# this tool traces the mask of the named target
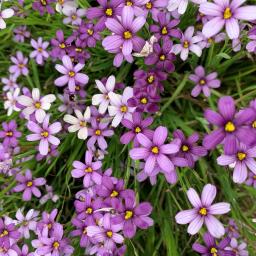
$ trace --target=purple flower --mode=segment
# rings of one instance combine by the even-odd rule
[[[29,141],[40,141],[39,146],[39,151],[41,155],[47,155],[48,153],[49,148],[49,144],[58,145],[59,145],[60,141],[57,137],[53,136],[53,135],[58,133],[61,129],[61,123],[59,122],[55,122],[50,125],[49,124],[49,115],[46,115],[46,116],[43,121],[42,126],[32,121],[29,121],[27,125],[28,129],[34,134],[27,135],[26,138]]]
[[[47,234],[52,235],[54,228],[55,230],[56,225],[58,225],[55,221],[55,219],[58,213],[58,211],[57,209],[53,209],[50,213],[44,212],[42,214],[42,220],[40,220],[37,224],[37,228],[39,232],[43,234],[44,233],[49,233]]]
[[[205,245],[202,245],[198,243],[194,243],[192,247],[194,251],[198,252],[199,253],[204,256],[218,256],[216,255],[223,256],[235,256],[234,252],[230,251],[231,250],[226,250],[227,246],[230,242],[230,238],[227,237],[222,240],[219,242],[217,242],[215,238],[209,233],[208,232],[203,235],[203,238]]]
[[[172,20],[171,21],[171,17],[167,14],[159,13],[157,17],[158,19],[158,25],[151,25],[150,27],[150,31],[154,33],[154,35],[158,40],[161,38],[165,38],[169,39],[170,37],[181,38],[181,34],[180,30],[175,28],[179,23],[180,21],[176,19]]]
[[[74,66],[69,56],[66,55],[62,57],[62,59],[63,65],[56,64],[55,67],[63,76],[60,77],[54,81],[54,84],[61,87],[67,84],[70,91],[73,92],[75,91],[75,88],[78,83],[85,84],[87,84],[89,79],[87,75],[79,72],[84,66],[84,64],[79,63]]]
[[[134,112],[132,115],[132,121],[125,119],[122,120],[122,125],[129,129],[130,129],[130,131],[125,133],[121,136],[120,140],[122,144],[129,144],[132,140],[134,143],[134,147],[140,146],[139,145],[139,141],[138,143],[137,135],[141,133],[148,137],[151,137],[149,136],[153,135],[153,131],[147,128],[149,126],[153,123],[153,118],[151,117],[149,117],[143,120],[142,118],[142,114],[138,112]]]
[[[52,186],[45,185],[45,188],[47,193],[40,198],[40,204],[45,204],[48,200],[52,200],[53,203],[54,201],[54,203],[58,201],[59,200],[59,196],[55,194],[54,194]]]
[[[193,89],[191,93],[191,94],[193,97],[197,97],[201,92],[202,90],[206,97],[209,97],[211,94],[210,88],[219,88],[221,83],[220,84],[220,80],[216,79],[217,77],[217,72],[213,72],[207,75],[206,76],[204,67],[200,66],[198,66],[195,70],[195,74],[191,74],[189,77],[190,80],[193,81],[196,85]]]
[[[75,60],[74,61],[74,62],[78,62],[82,64],[84,64],[86,60],[88,60],[90,57],[90,53],[85,49],[86,45],[86,43],[79,39],[78,39],[73,43],[75,44],[67,48],[68,56],[72,57],[70,58]]]
[[[46,60],[49,56],[48,52],[46,50],[49,44],[49,42],[43,42],[43,40],[41,36],[40,38],[39,36],[38,41],[36,41],[33,39],[31,40],[31,44],[32,46],[35,50],[30,53],[30,58],[35,58],[36,62],[38,65],[42,65],[44,64],[44,60]]]
[[[238,242],[236,238],[231,238],[231,242],[230,242],[229,246],[228,246],[224,249],[232,251],[234,254],[234,256],[248,256],[249,254],[247,250],[246,251],[247,245],[245,242],[241,242],[239,245]]]
[[[153,140],[152,140],[140,132],[137,136],[138,141],[141,145],[141,147],[137,147],[130,150],[129,155],[133,160],[144,159],[145,161],[145,165],[144,169],[146,173],[151,173],[156,165],[158,164],[164,171],[168,173],[174,170],[173,164],[167,155],[177,153],[179,150],[179,145],[173,142],[168,144],[164,144],[168,134],[167,127],[159,126],[154,132],[153,136]]]
[[[73,26],[77,26],[81,25],[82,19],[85,15],[86,14],[86,10],[85,9],[67,8],[63,8],[62,13],[67,17],[63,19],[63,23],[66,24],[70,24],[70,22]]]
[[[37,187],[44,185],[46,182],[47,181],[43,178],[38,178],[34,179],[32,178],[32,174],[30,170],[26,170],[25,175],[19,174],[16,175],[16,179],[20,184],[17,185],[14,189],[15,192],[19,192],[24,191],[23,194],[23,200],[26,201],[30,201],[31,199],[32,194],[37,197],[41,197],[41,193],[39,189]]]
[[[114,35],[108,36],[103,40],[102,44],[105,50],[109,51],[117,49],[121,47],[122,48],[122,52],[124,56],[129,56],[133,50],[136,52],[140,52],[146,42],[135,34],[142,28],[146,21],[144,17],[140,16],[134,19],[134,12],[131,7],[125,6],[123,9],[120,21],[112,18],[108,18],[105,24],[108,29],[114,33]]]
[[[224,154],[234,154],[237,149],[237,145],[238,141],[239,141],[245,144],[250,144],[254,138],[249,128],[244,126],[248,122],[253,120],[254,114],[253,110],[249,109],[245,109],[236,114],[235,103],[232,97],[228,96],[224,96],[218,100],[218,109],[220,113],[207,109],[204,114],[205,117],[208,122],[218,127],[218,128],[208,135],[205,136],[203,140],[203,146],[207,149],[214,149],[218,144],[223,143],[224,145]]]
[[[149,202],[145,202],[138,204],[136,204],[135,193],[132,191],[129,192],[131,193],[127,193],[124,198],[124,204],[121,208],[121,214],[113,218],[113,223],[117,224],[121,223],[123,224],[123,228],[124,236],[128,238],[131,238],[135,236],[136,231],[137,227],[141,228],[142,229],[146,229],[151,226],[153,225],[153,220],[147,215],[150,215],[152,211],[152,207]]]
[[[86,151],[85,158],[85,163],[83,163],[79,161],[74,161],[73,163],[73,167],[76,169],[73,169],[71,173],[73,178],[79,178],[84,177],[83,180],[83,184],[85,188],[89,187],[93,184],[100,184],[101,182],[102,177],[100,173],[98,171],[101,169],[102,163],[99,161],[94,162],[92,161],[93,157],[92,153],[90,151]]]
[[[176,222],[179,224],[188,224],[189,222],[188,230],[187,230],[189,234],[193,235],[199,232],[204,223],[212,236],[219,238],[225,234],[225,230],[222,224],[218,219],[213,216],[218,215],[224,214],[230,211],[230,204],[224,202],[213,204],[212,203],[216,196],[216,187],[210,184],[204,185],[204,187],[200,198],[196,191],[192,187],[187,191],[187,195],[190,202],[194,208],[192,209],[181,211],[175,216]]]
[[[98,7],[92,7],[87,9],[86,16],[89,20],[97,19],[99,18],[98,24],[100,28],[104,29],[105,27],[105,23],[108,17],[109,18],[117,18],[117,16],[121,16],[122,11],[122,7],[120,7],[120,4],[124,1],[122,0],[109,0],[111,1],[103,0],[97,0],[97,1],[100,6]]]
[[[19,256],[17,252],[18,250],[18,248],[16,244],[11,245],[10,242],[5,243],[1,244],[0,245],[0,256]]]
[[[22,52],[18,51],[16,54],[16,57],[12,56],[11,59],[11,60],[14,64],[9,67],[9,72],[13,74],[16,78],[20,76],[21,75],[27,76],[29,72],[28,67],[27,69],[28,58],[26,58],[24,57]]]
[[[66,52],[67,48],[69,45],[70,44],[68,40],[65,40],[63,31],[61,30],[57,30],[56,34],[56,38],[51,39],[51,43],[52,47],[51,55],[53,58],[57,58],[61,59],[63,56],[67,54]]]
[[[256,50],[256,28],[255,26],[249,31],[248,36],[248,38],[251,40],[246,46],[247,51],[250,52],[254,52],[255,54]]]
[[[231,163],[234,167],[233,177],[233,181],[236,183],[243,183],[247,179],[248,173],[247,168],[251,171],[256,175],[256,162],[254,159],[256,156],[256,146],[251,148],[247,148],[244,144],[240,144],[237,148],[235,153],[231,155],[222,155],[217,158],[217,161],[219,165],[224,166],[231,165]]]
[[[159,43],[155,43],[153,46],[153,53],[149,55],[149,56],[145,58],[145,64],[148,65],[156,65],[157,68],[161,70],[164,70],[169,73],[174,71],[175,69],[173,62],[176,58],[174,54],[170,52],[172,48],[173,44],[171,43],[173,42],[168,39],[164,39],[163,41],[162,48]]]
[[[161,9],[164,9],[167,5],[168,0],[149,0],[145,5],[144,10],[145,16],[149,16],[148,15],[150,12],[152,15],[153,20],[157,22],[158,20],[158,14],[160,13]]]
[[[3,129],[4,130],[0,131],[0,138],[4,139],[3,140],[3,145],[6,147],[10,146],[12,147],[16,147],[18,144],[17,138],[20,138],[21,136],[21,131],[20,133],[17,129],[16,131],[17,126],[16,122],[13,120],[12,119],[9,123],[3,122],[2,125]]]
[[[183,132],[180,130],[175,130],[173,134],[173,137],[177,139],[180,139],[181,143],[180,151],[178,152],[177,156],[181,157],[186,159],[189,167],[192,168],[194,167],[195,163],[200,157],[205,156],[207,155],[207,151],[204,147],[200,146],[199,146],[195,143],[199,140],[199,136],[198,133],[194,133],[191,135],[186,139]]]
[[[22,235],[17,231],[14,223],[9,223],[9,224],[1,218],[0,219],[0,244],[6,244],[10,243],[11,240],[15,240],[13,242],[17,241],[20,237]]]
[[[240,7],[245,1],[235,0],[230,1],[220,0],[214,0],[214,3],[206,2],[201,4],[199,10],[203,14],[209,16],[210,20],[204,25],[202,32],[207,37],[211,37],[215,35],[221,31],[224,26],[228,35],[230,39],[235,39],[239,37],[240,30],[238,21],[241,20],[252,21],[256,19],[256,6],[250,5],[252,6],[246,6]]]
[[[133,12],[134,12],[135,16],[139,16],[143,15],[144,10],[143,10],[145,6],[146,3],[150,1],[148,0],[123,0],[123,3],[121,5],[122,7],[125,6],[132,8]]]
[[[13,75],[11,75],[7,78],[1,78],[1,82],[6,85],[3,86],[3,91],[6,92],[4,91],[9,91],[13,92],[15,89],[19,87],[19,86],[16,81],[17,79],[17,77]]]
[[[172,49],[171,51],[176,55],[180,54],[181,59],[184,61],[188,58],[188,55],[190,51],[194,53],[199,57],[200,57],[202,53],[202,49],[198,43],[203,39],[201,37],[196,35],[194,36],[193,37],[194,32],[194,28],[193,26],[189,26],[182,35],[180,40],[180,44],[175,44]]]
[[[20,26],[18,27],[13,30],[14,36],[14,41],[24,43],[25,39],[25,38],[29,38],[31,34],[29,33],[31,32],[27,31],[27,26]]]
[[[236,238],[240,237],[239,230],[238,232],[238,227],[233,219],[229,219],[229,221],[228,225],[225,230],[226,234],[227,232],[228,237],[233,238],[233,237]]]
[[[250,186],[254,186],[252,187],[256,188],[256,176],[253,172],[249,172],[249,175],[247,176],[249,176],[246,182],[245,181],[246,185]]]
[[[38,0],[33,2],[32,7],[33,9],[39,11],[39,12],[41,16],[45,14],[44,13],[54,14],[55,13],[54,8],[49,4],[56,2],[56,0]]]

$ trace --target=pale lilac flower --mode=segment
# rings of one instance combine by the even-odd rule
[[[55,122],[49,125],[49,120],[50,116],[46,115],[41,126],[33,121],[29,121],[27,125],[28,129],[34,134],[27,135],[26,138],[29,141],[40,141],[39,144],[39,151],[41,155],[47,155],[48,153],[49,148],[49,144],[58,145],[59,145],[60,141],[57,137],[53,136],[54,135],[58,133],[61,129],[61,123],[59,122]]]
[[[176,55],[180,54],[181,59],[184,61],[188,58],[188,55],[190,51],[194,53],[199,57],[201,56],[202,52],[202,48],[201,48],[198,43],[203,39],[199,36],[193,36],[195,28],[193,26],[189,26],[185,31],[180,40],[180,44],[175,44],[172,49],[171,52],[172,52]]]
[[[7,92],[6,96],[6,100],[4,102],[4,109],[7,109],[7,116],[10,116],[13,112],[14,111],[19,112],[20,110],[21,109],[16,106],[18,95],[19,97],[20,90],[21,89],[17,88],[13,91],[11,91]]]
[[[216,187],[210,184],[204,185],[204,187],[200,198],[196,191],[192,187],[187,191],[187,195],[190,202],[194,208],[192,209],[181,211],[175,216],[176,222],[179,224],[189,224],[187,232],[192,235],[198,233],[204,223],[208,230],[213,237],[219,238],[225,234],[225,230],[222,224],[214,215],[219,215],[224,214],[230,211],[230,204],[224,202],[213,204],[212,203],[216,196]]]
[[[249,31],[248,36],[248,37],[251,41],[246,45],[246,48],[248,52],[252,52],[256,53],[256,27],[254,27]]]
[[[16,147],[18,144],[18,140],[16,139],[21,137],[21,132],[17,130],[17,125],[15,120],[11,120],[11,121],[7,123],[8,122],[3,122],[2,124],[3,130],[0,130],[0,139],[3,139],[3,145],[6,147]]]
[[[86,10],[84,9],[69,8],[65,7],[67,8],[63,8],[62,13],[67,17],[63,19],[63,23],[66,24],[70,24],[70,23],[75,26],[77,26],[81,25],[82,19],[85,15],[86,14]]]
[[[150,0],[123,0],[123,3],[119,6],[123,7],[126,6],[132,8],[133,11],[135,16],[140,16],[144,14],[144,10],[145,6]]]
[[[39,178],[33,179],[32,174],[30,170],[26,170],[25,175],[19,174],[16,175],[16,179],[19,183],[18,185],[14,187],[14,191],[17,192],[25,191],[23,193],[23,197],[22,197],[24,201],[30,201],[32,196],[32,194],[37,197],[41,197],[41,193],[39,189],[36,187],[44,185],[46,182],[47,181],[43,178]]]
[[[246,1],[240,0],[234,0],[230,1],[222,0],[214,0],[214,3],[206,2],[201,4],[199,10],[203,14],[209,16],[210,20],[205,24],[204,24],[202,32],[207,37],[211,37],[215,35],[221,31],[224,26],[229,38],[231,39],[235,39],[239,37],[240,30],[239,25],[239,20],[252,21],[256,19],[256,5],[246,6],[240,6]]]
[[[7,19],[13,16],[14,14],[14,10],[10,8],[4,10],[0,10],[0,29],[4,29],[6,28],[6,24],[4,20],[5,19]]]
[[[245,181],[246,185],[250,186],[254,186],[252,187],[256,188],[256,176],[253,172],[249,172],[249,175],[247,176],[249,176],[246,182]]]
[[[46,50],[49,44],[49,42],[43,42],[42,36],[41,38],[40,36],[36,42],[33,38],[31,41],[31,44],[32,46],[35,50],[30,53],[30,58],[34,58],[35,59],[37,64],[42,65],[44,64],[44,60],[46,60],[49,56],[48,52]]]
[[[22,213],[24,209],[18,209],[18,211],[16,213],[17,225],[18,223],[19,227],[18,231],[21,233],[22,237],[26,238],[26,239],[30,238],[30,230],[34,231],[35,233],[37,222],[37,218],[39,214],[39,212],[32,209],[29,210],[26,215]]]
[[[22,52],[20,51],[19,50],[16,54],[16,57],[12,56],[11,59],[11,60],[14,64],[9,67],[9,72],[15,76],[18,77],[21,75],[27,76],[29,72],[28,67],[27,69],[28,58],[24,57]]]
[[[52,200],[55,204],[59,199],[59,196],[55,194],[54,194],[52,186],[45,185],[45,188],[47,193],[40,198],[40,204],[45,204],[48,200]]]
[[[105,85],[99,80],[95,80],[97,87],[100,91],[103,94],[97,94],[93,95],[92,100],[92,104],[99,107],[98,109],[100,114],[104,114],[106,111],[110,103],[109,93],[114,91],[116,81],[114,76],[112,74],[110,77],[109,76]]]
[[[206,37],[201,31],[197,31],[196,35],[202,38],[202,41],[198,42],[198,44],[202,49],[206,48],[210,48],[211,45],[215,43],[219,43],[220,42],[225,41],[226,37],[226,33],[223,32],[211,37]]]
[[[230,245],[225,248],[225,250],[229,250],[234,252],[235,254],[235,256],[248,256],[249,254],[247,250],[246,251],[247,245],[245,242],[242,242],[239,244],[236,238],[231,238],[231,240]]]
[[[87,75],[79,72],[84,66],[84,64],[79,63],[74,66],[69,56],[65,55],[62,58],[63,65],[56,64],[55,67],[63,76],[60,77],[54,81],[55,85],[61,87],[67,84],[70,91],[73,92],[75,91],[75,88],[78,83],[85,84],[87,84],[89,79]]]
[[[71,0],[58,0],[56,4],[56,8],[55,8],[58,13],[62,13],[64,9],[77,8],[77,3],[75,1]]]
[[[18,27],[13,30],[14,34],[14,41],[24,43],[25,39],[25,38],[29,38],[31,34],[29,33],[31,32],[27,31],[27,26],[20,26]]]
[[[189,77],[189,79],[195,83],[196,85],[193,89],[191,93],[191,94],[193,97],[197,97],[201,92],[202,91],[205,96],[208,97],[211,95],[211,88],[219,88],[221,83],[219,79],[217,79],[217,72],[213,72],[208,74],[207,75],[203,66],[198,66],[195,70],[195,74],[191,74]]]
[[[25,118],[29,120],[31,115],[34,114],[36,119],[39,123],[42,123],[46,115],[46,114],[45,110],[49,110],[51,106],[51,102],[52,104],[56,99],[55,95],[51,94],[42,97],[40,96],[40,92],[38,88],[33,88],[31,97],[24,95],[19,96],[17,100],[17,102],[25,108],[22,111],[23,115],[24,113]]]
[[[16,81],[17,79],[18,78],[13,75],[9,75],[9,77],[8,78],[4,78],[4,76],[1,80],[1,81],[4,85],[3,87],[3,91],[9,91],[13,92],[15,89],[19,87],[19,86]]]
[[[90,122],[91,114],[90,107],[87,107],[83,115],[80,110],[76,109],[74,110],[76,117],[73,116],[68,114],[64,116],[64,121],[70,124],[72,125],[68,127],[68,131],[72,133],[78,131],[78,138],[82,140],[85,140],[88,136],[88,123]]]
[[[179,14],[184,14],[186,12],[189,1],[190,0],[169,0],[168,3],[168,4],[167,8],[169,12],[173,12],[173,11],[177,10]],[[196,4],[200,4],[208,0],[192,0],[190,1]]]
[[[117,127],[119,125],[123,118],[130,120],[131,120],[132,116],[133,111],[134,113],[135,108],[133,107],[129,107],[127,102],[128,100],[129,99],[133,97],[133,88],[129,87],[126,87],[123,92],[123,95],[120,95],[113,92],[109,92],[110,104],[110,106],[108,106],[108,111],[110,116],[113,117],[112,124],[113,127]]]

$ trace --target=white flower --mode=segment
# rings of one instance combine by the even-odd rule
[[[22,111],[22,112],[27,120],[31,114],[35,113],[35,117],[38,122],[42,123],[46,115],[46,114],[45,110],[49,110],[51,106],[51,103],[55,101],[56,99],[55,95],[51,94],[44,96],[41,99],[40,94],[40,92],[38,88],[33,88],[32,93],[32,97],[30,97],[23,95],[19,96],[17,100],[19,104],[20,104],[26,107]]]
[[[97,80],[95,81],[98,88],[102,94],[97,94],[92,97],[92,104],[96,106],[99,106],[99,112],[100,114],[104,114],[106,111],[108,107],[110,102],[109,95],[110,92],[113,92],[115,85],[115,78],[112,74],[107,80],[106,85],[104,85],[101,81]]]
[[[148,42],[147,40],[143,48],[140,53],[133,53],[133,56],[138,57],[146,57],[153,52],[153,44],[157,42],[157,38],[154,36],[152,36],[149,40]]]
[[[69,1],[63,0],[58,0],[56,6],[56,11],[60,13],[64,12],[63,11],[63,9],[68,8],[68,9],[71,8],[77,8],[77,4],[76,1],[72,0],[74,1],[67,0]]]
[[[13,9],[9,8],[1,11],[0,9],[0,29],[4,29],[6,28],[6,24],[4,20],[5,19],[12,17],[14,14],[14,13]]]
[[[174,12],[172,11],[178,10],[179,15],[180,14],[184,14],[186,11],[188,4],[189,0],[169,0],[167,8],[169,12]],[[196,4],[200,4],[207,1],[208,0],[192,0],[190,1]]]
[[[76,117],[73,116],[68,114],[64,116],[64,121],[72,125],[68,127],[68,131],[72,133],[73,132],[77,132],[78,130],[78,138],[84,140],[88,137],[88,129],[87,124],[90,120],[91,114],[90,108],[88,107],[87,107],[83,115],[80,110],[76,109],[74,110]]]
[[[126,87],[124,90],[123,95],[121,95],[111,92],[109,94],[110,102],[111,106],[108,107],[109,115],[113,117],[112,124],[113,127],[117,127],[119,125],[123,118],[131,120],[132,116],[133,111],[134,113],[135,108],[133,107],[129,107],[127,102],[128,100],[129,99],[133,97],[133,88],[129,87]]]
[[[13,92],[11,91],[7,92],[6,98],[8,99],[6,101],[5,99],[4,105],[4,109],[7,109],[7,116],[10,116],[11,115],[13,111],[15,111],[19,112],[20,110],[17,106],[16,108],[17,99],[19,95],[20,91],[19,87],[18,89],[17,87]]]

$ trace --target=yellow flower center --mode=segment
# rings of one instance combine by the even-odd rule
[[[158,58],[162,61],[164,61],[166,59],[165,55],[162,55]]]
[[[153,75],[150,75],[147,80],[148,80],[148,84],[149,82],[150,84],[154,82],[154,78],[155,79]]]
[[[40,53],[44,51],[43,50],[40,46],[38,49],[38,53],[39,51]]]
[[[256,128],[256,119],[254,122],[253,120],[252,127],[255,128]]]
[[[85,227],[83,230],[83,234],[87,234],[87,229]]]
[[[53,243],[53,245],[54,249],[58,249],[60,245],[57,241]]]
[[[131,1],[127,1],[126,4],[126,6],[132,6],[133,4]]]
[[[117,197],[119,194],[117,191],[113,190],[110,196],[111,197]]]
[[[21,63],[19,64],[18,65],[19,68],[24,68],[25,66],[25,65]]]
[[[132,37],[132,33],[129,31],[125,31],[123,34],[124,38],[127,39],[131,39]]]
[[[253,179],[256,180],[256,175],[255,176],[254,174]]]
[[[95,132],[95,135],[99,135],[97,136],[101,135],[101,130],[97,129]]]
[[[210,251],[210,252],[212,255],[213,256],[218,256],[217,252],[219,251],[215,248],[213,246]]]
[[[125,220],[127,220],[131,218],[132,218],[133,214],[133,212],[128,210],[125,212]]]
[[[168,27],[164,26],[161,31],[162,34],[164,35],[168,34],[167,28]]]
[[[47,5],[47,1],[45,0],[40,0],[41,4],[45,6]]]
[[[58,0],[58,3],[62,5],[64,4],[64,0]]]
[[[110,239],[113,235],[113,232],[111,231],[107,231],[106,234]]]
[[[35,108],[40,109],[41,107],[41,103],[40,102],[36,102],[35,104]]]
[[[92,29],[88,29],[87,32],[89,35],[93,35],[94,31]]]
[[[206,83],[207,82],[203,79],[202,78],[199,82],[200,85],[205,85]]]
[[[159,153],[159,148],[156,146],[154,146],[151,150],[152,153],[157,154]]]
[[[33,182],[32,181],[28,181],[27,183],[27,187],[31,187],[33,184]]]
[[[228,6],[225,10],[223,15],[224,19],[230,19],[232,17],[232,13],[230,8]]]
[[[245,159],[246,158],[246,154],[242,152],[238,152],[237,154],[237,158],[241,161]]]
[[[75,76],[75,72],[73,71],[71,71],[68,73],[70,77],[74,77]]]
[[[87,167],[85,170],[86,173],[92,173],[93,171],[94,170],[90,167]]]
[[[146,3],[146,8],[148,9],[152,9],[152,7],[153,7],[151,2],[147,2],[149,3]]]
[[[76,20],[77,18],[77,16],[75,15],[73,15],[71,16],[72,20]]]
[[[60,43],[62,44],[59,44],[59,47],[62,49],[66,48],[66,45],[64,43]]]
[[[46,138],[50,135],[49,134],[47,131],[43,131],[42,133],[41,131],[41,136],[45,138]]]
[[[186,39],[183,44],[184,49],[185,48],[188,48],[189,47],[189,43]]]
[[[182,147],[182,151],[186,152],[189,151],[189,147],[187,145],[183,145]]]
[[[120,109],[122,113],[126,113],[128,109],[127,110],[127,106],[121,106],[121,108]]]
[[[78,52],[82,52],[82,48],[75,48],[75,51]]]
[[[93,210],[93,209],[89,207],[89,208],[86,209],[86,213],[88,214],[92,214]]]
[[[84,121],[80,121],[79,125],[82,127],[86,127],[86,122]]]
[[[215,41],[211,38],[208,38],[208,43],[210,43],[210,44],[214,42]]]
[[[112,16],[113,14],[113,10],[110,8],[108,8],[108,10],[107,8],[105,12],[107,16]]]
[[[6,131],[6,136],[10,137],[13,136],[13,132],[12,131],[8,131],[7,133]]]
[[[141,128],[140,127],[136,127],[135,130],[136,133],[140,133],[141,132]]]
[[[139,101],[143,104],[147,104],[148,101],[147,98],[143,97],[145,98],[143,98]]]
[[[3,237],[8,235],[10,233],[6,230],[2,230],[4,231],[0,234],[0,237]]]
[[[207,214],[207,209],[206,208],[202,208],[199,210],[199,214],[203,215],[201,216],[206,216]]]
[[[228,132],[234,132],[236,128],[234,124],[230,121],[226,123],[225,127],[225,131]]]
[[[50,223],[48,224],[47,225],[48,229],[51,229],[52,228],[52,224]]]

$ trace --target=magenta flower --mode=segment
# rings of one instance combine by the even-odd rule
[[[35,58],[36,62],[38,65],[42,65],[44,64],[44,60],[46,60],[49,56],[48,52],[46,50],[49,44],[49,42],[43,42],[42,36],[41,38],[40,36],[36,42],[33,38],[31,41],[31,44],[32,46],[35,50],[30,53],[30,58]]]
[[[20,133],[17,129],[16,131],[17,126],[16,122],[13,120],[12,119],[9,123],[3,122],[2,125],[3,129],[4,130],[0,131],[0,138],[4,139],[3,140],[3,145],[6,147],[12,146],[10,147],[16,147],[18,144],[17,138],[20,138],[21,136],[21,131]]]
[[[49,144],[58,145],[59,145],[60,141],[57,137],[53,136],[53,135],[58,133],[61,129],[61,123],[59,122],[55,122],[50,125],[49,124],[49,115],[46,115],[46,116],[43,121],[42,126],[32,121],[29,121],[27,125],[28,129],[34,134],[27,135],[26,138],[29,141],[40,141],[39,146],[39,151],[41,155],[47,155],[48,153],[49,148]]]
[[[76,169],[73,169],[71,173],[73,178],[79,178],[84,177],[83,180],[83,184],[85,188],[89,187],[93,184],[100,184],[101,182],[102,177],[100,173],[98,172],[101,168],[102,164],[100,161],[93,162],[93,156],[91,152],[90,151],[86,151],[85,158],[85,163],[83,163],[79,161],[74,161],[73,163],[73,167]]]
[[[195,83],[196,85],[193,89],[191,93],[191,94],[193,97],[197,97],[201,92],[202,90],[206,97],[209,97],[211,93],[210,89],[213,88],[219,88],[221,83],[220,84],[220,80],[216,79],[217,77],[217,72],[214,72],[207,75],[203,66],[198,66],[195,70],[195,74],[191,74],[189,77],[189,79]]]
[[[187,232],[192,235],[198,233],[204,223],[212,236],[219,238],[225,234],[225,230],[222,224],[214,215],[219,215],[224,214],[230,211],[230,204],[224,202],[213,204],[212,203],[216,196],[216,187],[210,184],[204,185],[204,187],[200,198],[195,190],[191,188],[187,191],[187,195],[190,202],[194,208],[189,210],[180,211],[175,217],[177,224],[189,224]]]
[[[202,31],[205,36],[209,38],[215,35],[221,31],[224,26],[228,35],[230,39],[235,39],[239,37],[240,30],[238,21],[241,20],[252,21],[256,19],[256,6],[250,5],[252,6],[247,6],[239,7],[246,1],[236,0],[229,1],[221,0],[214,0],[214,3],[208,2],[202,3],[200,6],[199,11],[203,14],[208,16],[210,20],[204,25]]]
[[[21,75],[27,76],[29,72],[28,67],[27,69],[28,58],[26,58],[24,57],[22,52],[18,51],[16,54],[16,57],[12,56],[11,59],[11,60],[14,64],[9,67],[9,72],[13,74],[15,77],[19,77]]]
[[[71,92],[75,92],[76,85],[79,83],[84,84],[82,85],[87,84],[89,79],[87,75],[79,72],[84,66],[84,64],[79,63],[74,66],[69,56],[66,55],[62,57],[62,59],[63,65],[56,64],[55,67],[63,76],[60,77],[54,81],[55,85],[61,87],[67,84],[68,84],[68,87]]]
[[[41,197],[41,193],[39,189],[37,187],[44,185],[46,182],[47,181],[43,178],[39,178],[33,179],[32,174],[30,170],[26,170],[25,175],[19,174],[16,175],[16,179],[20,184],[17,185],[14,189],[15,192],[19,192],[24,191],[23,194],[23,200],[26,201],[30,201],[32,196],[32,194],[37,197]]]
[[[241,144],[237,147],[237,152],[236,150],[235,154],[229,155],[222,155],[216,159],[219,165],[223,166],[234,165],[233,180],[236,183],[242,183],[246,180],[248,175],[248,171],[247,168],[251,171],[256,175],[256,162],[254,159],[256,156],[256,145],[255,147],[247,148],[245,145]]]
[[[152,141],[148,137],[141,133],[140,132],[137,136],[138,141],[141,145],[141,147],[134,148],[130,150],[129,155],[133,160],[144,159],[145,161],[145,165],[144,169],[146,173],[151,173],[156,165],[158,164],[165,172],[169,172],[173,171],[174,167],[172,162],[166,155],[177,153],[180,147],[177,143],[172,142],[167,144],[164,144],[168,134],[167,127],[159,126],[154,132]]]
[[[105,50],[109,51],[117,49],[121,47],[123,55],[126,56],[131,54],[133,50],[136,52],[140,52],[146,42],[135,34],[142,28],[146,21],[144,17],[140,16],[134,19],[134,10],[126,5],[123,9],[122,14],[120,21],[112,18],[108,18],[106,22],[106,27],[114,33],[114,35],[108,36],[103,40],[102,44]]]

